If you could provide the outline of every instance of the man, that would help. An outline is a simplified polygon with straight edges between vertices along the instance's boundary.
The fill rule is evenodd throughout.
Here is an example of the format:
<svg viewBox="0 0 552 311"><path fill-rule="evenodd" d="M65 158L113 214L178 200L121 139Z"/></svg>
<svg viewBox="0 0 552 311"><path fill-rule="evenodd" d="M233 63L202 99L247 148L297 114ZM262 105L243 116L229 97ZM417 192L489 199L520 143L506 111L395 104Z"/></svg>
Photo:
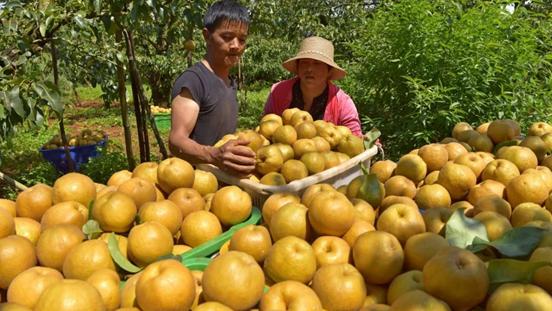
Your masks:
<svg viewBox="0 0 552 311"><path fill-rule="evenodd" d="M232 170L240 174L247 174L255 169L255 154L250 148L246 146L249 142L245 140L231 140L219 148L212 147L223 135L235 132L237 123L237 114L238 108L236 83L229 78L230 69L238 63L239 58L244 52L250 19L247 9L241 6L232 0L223 0L215 3L210 7L205 16L203 34L206 44L207 53L203 60L186 70L175 82L172 92L172 125L169 137L170 150L174 155L193 163L209 163L217 165L223 169Z"/></svg>

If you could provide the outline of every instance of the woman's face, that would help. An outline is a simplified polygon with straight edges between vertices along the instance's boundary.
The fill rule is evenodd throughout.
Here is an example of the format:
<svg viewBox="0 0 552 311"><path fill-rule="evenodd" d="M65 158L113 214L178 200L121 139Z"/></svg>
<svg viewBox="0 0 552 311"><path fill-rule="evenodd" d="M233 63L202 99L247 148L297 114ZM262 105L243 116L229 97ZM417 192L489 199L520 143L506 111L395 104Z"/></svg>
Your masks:
<svg viewBox="0 0 552 311"><path fill-rule="evenodd" d="M301 81L301 84L308 87L321 87L326 85L328 80L330 76L330 66L323 62L317 60L311 59L298 59L297 62L297 73Z"/></svg>

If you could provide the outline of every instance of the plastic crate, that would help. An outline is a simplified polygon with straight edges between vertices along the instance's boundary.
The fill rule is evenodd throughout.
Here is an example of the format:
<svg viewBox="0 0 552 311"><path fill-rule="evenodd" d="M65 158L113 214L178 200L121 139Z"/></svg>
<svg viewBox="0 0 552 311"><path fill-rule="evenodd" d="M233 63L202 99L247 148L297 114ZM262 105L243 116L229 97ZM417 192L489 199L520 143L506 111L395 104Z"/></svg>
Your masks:
<svg viewBox="0 0 552 311"><path fill-rule="evenodd" d="M279 186L274 186L266 185L247 179L241 179L210 164L200 164L196 167L200 169L211 172L216 176L218 180L231 185L236 185L247 191L251 195L254 205L262 207L265 200L271 195L275 193L287 192L301 195L306 188L312 185L320 183L327 183L331 184L335 187L339 187L350 183L353 179L362 174L359 163L363 163L366 167L370 167L372 157L376 155L378 151L377 146L373 147L350 159L336 166L319 173L312 175L302 179L293 181L285 185Z"/></svg>
<svg viewBox="0 0 552 311"><path fill-rule="evenodd" d="M98 148L102 148L106 147L108 140L107 134L103 139L96 144L80 146L75 146L69 147L70 156L74 163L75 167L75 172L79 170L82 164L84 164L88 162L90 158L96 157L99 155ZM63 147L55 149L44 149L42 148L38 150L46 160L53 164L54 167L60 172L66 174L69 170L68 162L67 164L65 153L65 149Z"/></svg>
<svg viewBox="0 0 552 311"><path fill-rule="evenodd" d="M171 114L155 114L154 117L154 121L158 130L166 131L171 129Z"/></svg>

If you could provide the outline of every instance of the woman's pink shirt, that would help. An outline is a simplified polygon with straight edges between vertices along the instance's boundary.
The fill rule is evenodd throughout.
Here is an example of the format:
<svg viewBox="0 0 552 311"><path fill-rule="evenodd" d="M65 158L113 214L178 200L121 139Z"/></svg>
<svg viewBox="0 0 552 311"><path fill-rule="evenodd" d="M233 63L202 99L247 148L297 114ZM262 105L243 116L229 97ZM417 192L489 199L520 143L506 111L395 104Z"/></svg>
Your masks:
<svg viewBox="0 0 552 311"><path fill-rule="evenodd" d="M337 125L342 125L348 127L355 136L362 136L361 126L357 110L350 96L329 81L328 100L323 119ZM300 78L296 77L291 79L279 82L273 85L267 101L264 108L264 114L275 113L273 114L282 115L283 111L290 106L292 98L292 89L294 84Z"/></svg>

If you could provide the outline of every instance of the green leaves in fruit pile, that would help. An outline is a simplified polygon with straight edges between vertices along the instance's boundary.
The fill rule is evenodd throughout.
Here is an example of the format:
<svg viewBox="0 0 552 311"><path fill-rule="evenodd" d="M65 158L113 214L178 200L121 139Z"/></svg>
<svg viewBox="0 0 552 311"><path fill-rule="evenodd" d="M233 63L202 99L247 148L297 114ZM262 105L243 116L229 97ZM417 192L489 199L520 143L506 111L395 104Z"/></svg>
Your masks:
<svg viewBox="0 0 552 311"><path fill-rule="evenodd" d="M363 182L359 190L357 197L366 201L375 208L379 206L385 196L385 189L382 183L378 179L376 174L369 173L364 165L361 164L361 168L364 175Z"/></svg>

